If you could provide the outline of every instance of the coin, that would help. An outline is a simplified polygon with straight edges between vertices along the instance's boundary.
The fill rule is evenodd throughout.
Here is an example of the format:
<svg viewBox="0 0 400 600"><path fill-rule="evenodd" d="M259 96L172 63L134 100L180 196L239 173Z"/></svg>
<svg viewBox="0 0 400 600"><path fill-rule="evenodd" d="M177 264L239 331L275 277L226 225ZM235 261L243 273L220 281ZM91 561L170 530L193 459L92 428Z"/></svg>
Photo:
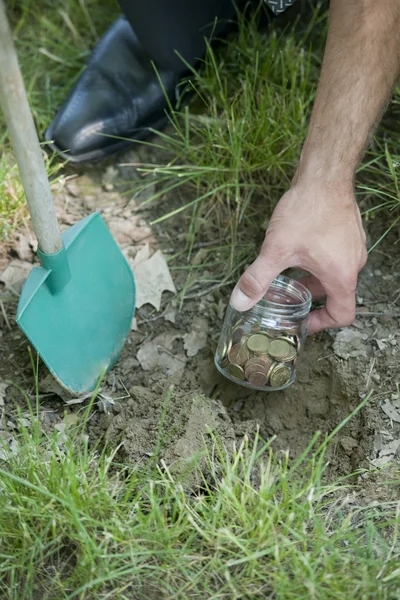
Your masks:
<svg viewBox="0 0 400 600"><path fill-rule="evenodd" d="M296 347L297 344L295 336L292 336L285 333L285 334L279 336L277 339L280 339L286 341L293 346Z"/></svg>
<svg viewBox="0 0 400 600"><path fill-rule="evenodd" d="M272 363L268 370L266 374L267 377L267 381L271 380L270 379L271 374L274 369L280 364L276 362L272 362Z"/></svg>
<svg viewBox="0 0 400 600"><path fill-rule="evenodd" d="M268 354L274 358L279 359L279 360L284 359L291 354L293 347L286 340L278 339L274 339L269 345L268 350Z"/></svg>
<svg viewBox="0 0 400 600"><path fill-rule="evenodd" d="M238 365L236 364L230 364L226 367L226 371L232 376L241 381L244 381L245 377L243 369Z"/></svg>
<svg viewBox="0 0 400 600"><path fill-rule="evenodd" d="M261 365L257 364L252 364L254 365L245 366L244 370L246 379L249 380L250 376L254 373L257 372L261 372L265 374L266 374L266 371Z"/></svg>
<svg viewBox="0 0 400 600"><path fill-rule="evenodd" d="M271 358L265 355L258 355L251 358L246 362L246 366L251 365L259 365L264 368L265 371L271 362Z"/></svg>
<svg viewBox="0 0 400 600"><path fill-rule="evenodd" d="M249 352L247 348L246 343L240 343L236 344L229 350L228 357L230 363L241 366L245 364L250 357Z"/></svg>
<svg viewBox="0 0 400 600"><path fill-rule="evenodd" d="M223 357L221 361L220 362L221 369L222 368L224 369L230 364L228 359L226 356L224 359Z"/></svg>
<svg viewBox="0 0 400 600"><path fill-rule="evenodd" d="M290 362L296 359L297 355L297 353L296 349L292 346L291 345L291 350L286 357L282 357L281 360L283 362Z"/></svg>
<svg viewBox="0 0 400 600"><path fill-rule="evenodd" d="M247 340L247 347L250 351L263 354L267 352L269 346L271 341L269 337L262 333L257 333L250 336Z"/></svg>
<svg viewBox="0 0 400 600"><path fill-rule="evenodd" d="M245 334L245 330L241 327L238 327L234 329L232 333L232 343L235 344L239 343L241 341Z"/></svg>
<svg viewBox="0 0 400 600"><path fill-rule="evenodd" d="M300 349L300 339L297 335L293 335L286 332L277 339L281 339L286 341L295 347L298 352Z"/></svg>
<svg viewBox="0 0 400 600"><path fill-rule="evenodd" d="M249 376L248 380L250 384L256 387L264 387L267 381L267 378L264 372L256 371Z"/></svg>
<svg viewBox="0 0 400 600"><path fill-rule="evenodd" d="M280 387L288 383L290 379L292 374L292 370L289 366L279 363L272 370L270 374L270 385L273 387Z"/></svg>
<svg viewBox="0 0 400 600"><path fill-rule="evenodd" d="M261 356L250 359L246 362L244 367L246 379L248 379L251 374L258 371L266 374L273 361L268 357Z"/></svg>

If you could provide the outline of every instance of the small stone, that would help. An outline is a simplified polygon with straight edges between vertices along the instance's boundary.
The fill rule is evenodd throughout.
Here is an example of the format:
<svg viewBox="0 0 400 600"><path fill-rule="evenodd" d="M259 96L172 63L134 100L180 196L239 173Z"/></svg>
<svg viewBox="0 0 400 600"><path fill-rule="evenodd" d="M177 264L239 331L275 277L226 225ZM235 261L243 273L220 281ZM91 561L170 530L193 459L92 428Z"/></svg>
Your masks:
<svg viewBox="0 0 400 600"><path fill-rule="evenodd" d="M377 345L379 349L379 350L383 351L386 347L386 340L376 340Z"/></svg>
<svg viewBox="0 0 400 600"><path fill-rule="evenodd" d="M376 269L374 272L375 276L382 276L382 271L380 269Z"/></svg>
<svg viewBox="0 0 400 600"><path fill-rule="evenodd" d="M33 265L27 261L23 261L16 259L9 263L9 264L3 272L0 277L0 282L4 283L6 287L15 293L19 295L21 293L23 285L31 270Z"/></svg>
<svg viewBox="0 0 400 600"><path fill-rule="evenodd" d="M382 411L393 421L400 423L400 411L389 402L387 402L382 405L381 406Z"/></svg>
<svg viewBox="0 0 400 600"><path fill-rule="evenodd" d="M358 446L358 441L353 438L349 436L343 436L340 440L340 444L347 454L351 454L354 448Z"/></svg>

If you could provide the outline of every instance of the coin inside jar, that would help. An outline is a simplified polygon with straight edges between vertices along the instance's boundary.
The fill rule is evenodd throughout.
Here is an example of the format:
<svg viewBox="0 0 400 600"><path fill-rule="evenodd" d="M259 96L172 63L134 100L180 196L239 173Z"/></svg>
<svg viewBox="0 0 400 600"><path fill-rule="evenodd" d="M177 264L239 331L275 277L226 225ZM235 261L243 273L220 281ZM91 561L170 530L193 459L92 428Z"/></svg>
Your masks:
<svg viewBox="0 0 400 600"><path fill-rule="evenodd" d="M250 375L255 372L263 372L265 375L273 361L267 357L256 357L251 359L246 362L244 367L246 379L248 380Z"/></svg>
<svg viewBox="0 0 400 600"><path fill-rule="evenodd" d="M297 356L297 352L295 348L292 346L290 351L286 356L281 358L280 360L283 362L291 362L295 360Z"/></svg>
<svg viewBox="0 0 400 600"><path fill-rule="evenodd" d="M279 360L284 360L293 353L293 347L290 343L285 340L279 338L270 342L268 349L268 354L272 357Z"/></svg>
<svg viewBox="0 0 400 600"><path fill-rule="evenodd" d="M248 378L248 382L252 385L256 387L264 387L267 382L267 378L265 373L258 371L254 371L256 372L251 373Z"/></svg>
<svg viewBox="0 0 400 600"><path fill-rule="evenodd" d="M288 383L290 379L292 374L292 370L289 366L279 363L273 368L270 374L270 385L274 387L280 387Z"/></svg>
<svg viewBox="0 0 400 600"><path fill-rule="evenodd" d="M262 333L257 333L250 336L247 340L247 348L251 351L257 353L265 354L268 350L268 348L271 342L270 338L266 335Z"/></svg>
<svg viewBox="0 0 400 600"><path fill-rule="evenodd" d="M244 381L245 377L244 371L239 365L235 364L230 364L226 367L226 371L232 376L241 381Z"/></svg>
<svg viewBox="0 0 400 600"><path fill-rule="evenodd" d="M245 364L250 357L248 349L245 343L236 344L229 350L228 357L230 363L241 366Z"/></svg>

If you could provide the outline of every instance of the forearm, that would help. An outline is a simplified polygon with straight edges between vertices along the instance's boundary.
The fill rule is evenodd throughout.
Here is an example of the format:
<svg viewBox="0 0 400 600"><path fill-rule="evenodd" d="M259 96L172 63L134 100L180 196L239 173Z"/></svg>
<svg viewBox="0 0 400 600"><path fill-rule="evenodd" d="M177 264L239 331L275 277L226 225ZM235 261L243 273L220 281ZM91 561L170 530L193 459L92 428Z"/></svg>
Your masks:
<svg viewBox="0 0 400 600"><path fill-rule="evenodd" d="M335 183L340 182L352 185L354 174L374 125L379 120L399 73L400 63L400 0L387 0L380 2L373 0L331 0L330 23L321 74L307 136L296 176L295 182L318 180Z"/></svg>

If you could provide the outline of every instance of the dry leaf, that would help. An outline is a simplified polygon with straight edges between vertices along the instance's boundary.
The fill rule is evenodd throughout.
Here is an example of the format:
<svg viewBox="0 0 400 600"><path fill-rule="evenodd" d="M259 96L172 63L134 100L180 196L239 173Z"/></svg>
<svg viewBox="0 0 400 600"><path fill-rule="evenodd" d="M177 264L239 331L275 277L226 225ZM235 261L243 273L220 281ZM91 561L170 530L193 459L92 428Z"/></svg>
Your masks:
<svg viewBox="0 0 400 600"><path fill-rule="evenodd" d="M160 249L150 258L139 263L133 270L136 282L136 307L139 308L145 304L151 304L158 312L160 309L162 294L165 290L176 294L176 289L172 279L165 259Z"/></svg>
<svg viewBox="0 0 400 600"><path fill-rule="evenodd" d="M147 371L159 368L165 370L171 375L179 371L183 370L186 364L186 358L180 354L173 354L172 351L174 341L182 336L174 333L166 333L158 336L153 340L145 342L140 348L137 354L137 357L143 370Z"/></svg>
<svg viewBox="0 0 400 600"><path fill-rule="evenodd" d="M346 360L349 358L363 355L366 351L366 347L365 342L368 338L368 334L363 333L357 330L349 328L344 328L337 333L335 339L333 346L334 353L338 356Z"/></svg>
<svg viewBox="0 0 400 600"><path fill-rule="evenodd" d="M111 407L115 405L115 402L113 398L105 394L99 394L98 398L96 403L98 408L101 412L105 412L106 414L110 414L111 410Z"/></svg>
<svg viewBox="0 0 400 600"><path fill-rule="evenodd" d="M31 270L33 266L30 262L26 261L22 261L17 259L11 261L3 272L0 277L0 282L4 283L8 289L19 295L21 292L23 285Z"/></svg>
<svg viewBox="0 0 400 600"><path fill-rule="evenodd" d="M386 415L392 420L398 423L400 423L400 411L393 406L390 402L387 402L381 406L381 408Z"/></svg>
<svg viewBox="0 0 400 600"><path fill-rule="evenodd" d="M68 405L78 404L91 397L93 392L86 393L78 397L77 397L71 392L62 387L60 383L49 373L46 377L39 382L39 391L42 393L52 394L56 395L64 401Z"/></svg>
<svg viewBox="0 0 400 600"><path fill-rule="evenodd" d="M151 236L151 231L147 224L142 219L137 216L132 216L130 219L114 216L106 220L110 230L117 243L121 245L132 245L132 243L138 243L150 236Z"/></svg>
<svg viewBox="0 0 400 600"><path fill-rule="evenodd" d="M136 253L135 257L132 259L131 264L132 269L133 269L138 265L145 260L148 260L150 257L150 249L149 244L145 244L143 247L139 248L139 249Z"/></svg>
<svg viewBox="0 0 400 600"><path fill-rule="evenodd" d="M176 320L177 308L176 301L173 300L169 305L166 310L164 314L164 319L174 324L175 324Z"/></svg>
<svg viewBox="0 0 400 600"><path fill-rule="evenodd" d="M18 445L16 440L14 436L10 432L6 431L0 431L0 460L7 461L10 457L10 455L17 455L18 451Z"/></svg>
<svg viewBox="0 0 400 600"><path fill-rule="evenodd" d="M9 386L9 384L3 381L0 381L0 407L3 407L4 405L5 394L7 389Z"/></svg>
<svg viewBox="0 0 400 600"><path fill-rule="evenodd" d="M195 317L193 320L192 329L190 333L185 334L184 339L184 347L188 356L189 357L193 357L202 349L207 346L208 321L201 317Z"/></svg>
<svg viewBox="0 0 400 600"><path fill-rule="evenodd" d="M32 262L33 258L32 243L32 237L19 233L16 237L16 241L13 245L16 252L20 260L25 261Z"/></svg>

